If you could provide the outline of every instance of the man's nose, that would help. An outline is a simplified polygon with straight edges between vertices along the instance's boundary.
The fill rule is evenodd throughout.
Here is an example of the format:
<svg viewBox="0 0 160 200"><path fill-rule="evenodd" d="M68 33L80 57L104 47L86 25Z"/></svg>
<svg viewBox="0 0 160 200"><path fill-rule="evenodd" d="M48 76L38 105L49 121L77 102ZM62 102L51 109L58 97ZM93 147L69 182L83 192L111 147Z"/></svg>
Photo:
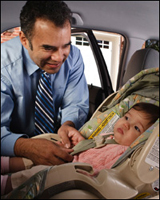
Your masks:
<svg viewBox="0 0 160 200"><path fill-rule="evenodd" d="M53 60L58 62L62 62L65 56L63 50L59 49L57 51L52 53L51 58Z"/></svg>

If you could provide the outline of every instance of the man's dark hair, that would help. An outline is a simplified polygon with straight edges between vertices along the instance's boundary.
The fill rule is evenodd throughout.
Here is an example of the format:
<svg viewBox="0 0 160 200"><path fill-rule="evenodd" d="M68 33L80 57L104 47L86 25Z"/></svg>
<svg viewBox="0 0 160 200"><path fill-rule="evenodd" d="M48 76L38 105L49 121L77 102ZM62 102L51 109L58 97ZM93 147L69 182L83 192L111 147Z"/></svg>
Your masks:
<svg viewBox="0 0 160 200"><path fill-rule="evenodd" d="M36 21L37 18L46 19L47 19L53 22L56 26L61 27L63 27L64 23L68 20L70 23L71 25L72 13L67 4L62 1L27 1L25 5L23 7L20 14L20 19L21 29L29 41L31 42L31 41L33 34L34 25Z"/></svg>
<svg viewBox="0 0 160 200"><path fill-rule="evenodd" d="M146 113L146 119L149 119L149 124L152 125L159 117L159 107L153 104L149 103L141 102L143 103L138 103L133 106L132 108L133 108L138 111L142 111L142 112Z"/></svg>

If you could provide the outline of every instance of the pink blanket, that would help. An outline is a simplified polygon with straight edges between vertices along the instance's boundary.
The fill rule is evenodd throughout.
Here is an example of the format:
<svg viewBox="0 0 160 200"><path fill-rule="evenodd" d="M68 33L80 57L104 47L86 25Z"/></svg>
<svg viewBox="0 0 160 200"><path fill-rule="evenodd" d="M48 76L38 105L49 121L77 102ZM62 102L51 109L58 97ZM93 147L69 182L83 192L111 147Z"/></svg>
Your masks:
<svg viewBox="0 0 160 200"><path fill-rule="evenodd" d="M107 145L97 149L93 148L89 149L74 156L74 158L73 162L82 162L86 163L91 164L94 170L96 174L97 173L101 170L107 168L109 169L116 161L126 150L128 147L129 146L124 146L117 144L107 144Z"/></svg>

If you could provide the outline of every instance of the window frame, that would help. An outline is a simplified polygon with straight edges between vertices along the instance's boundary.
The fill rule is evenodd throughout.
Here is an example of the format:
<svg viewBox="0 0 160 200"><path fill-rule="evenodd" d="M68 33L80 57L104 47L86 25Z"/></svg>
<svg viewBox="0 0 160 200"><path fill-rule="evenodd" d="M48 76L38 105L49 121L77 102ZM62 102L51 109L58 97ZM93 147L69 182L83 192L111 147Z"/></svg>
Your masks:
<svg viewBox="0 0 160 200"><path fill-rule="evenodd" d="M92 50L95 61L96 62L99 75L101 86L104 93L105 98L114 92L113 90L111 81L107 66L99 46L98 45L97 41L92 31L93 30L87 29L83 29L75 28L71 30L71 35L74 36L79 35L83 35L88 41L90 45L91 49Z"/></svg>

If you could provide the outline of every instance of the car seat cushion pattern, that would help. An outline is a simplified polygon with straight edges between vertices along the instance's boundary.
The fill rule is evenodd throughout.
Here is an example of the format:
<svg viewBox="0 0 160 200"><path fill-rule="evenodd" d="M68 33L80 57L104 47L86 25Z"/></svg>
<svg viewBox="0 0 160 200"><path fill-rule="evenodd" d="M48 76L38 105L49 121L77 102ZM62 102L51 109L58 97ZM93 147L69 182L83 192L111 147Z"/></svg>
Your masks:
<svg viewBox="0 0 160 200"><path fill-rule="evenodd" d="M134 94L140 95L145 97L147 101L147 98L154 100L150 102L158 106L159 106L159 68L151 68L149 69L143 70L130 79L128 81L118 92L117 94L112 101L108 106L108 108L110 108L114 106L122 100L129 95ZM131 105L133 106L132 103ZM137 103L136 101L135 103Z"/></svg>
<svg viewBox="0 0 160 200"><path fill-rule="evenodd" d="M133 77L118 91L116 95L108 106L102 109L102 110L106 110L100 114L87 122L81 127L79 131L80 131L82 135L86 138L89 138L97 128L97 127L101 125L101 130L104 125L104 120L108 122L112 116L117 115L118 115L113 125L109 131L113 131L113 128L115 123L118 119L118 118L123 116L131 107L137 103L142 102L151 103L156 105L159 106L159 68L149 68L151 69L143 70ZM108 121L105 119L109 117ZM114 114L111 113L116 113Z"/></svg>
<svg viewBox="0 0 160 200"><path fill-rule="evenodd" d="M90 139L96 136L97 135L102 133L109 129L109 132L113 131L114 125L117 120L124 115L124 113L128 111L131 107L137 103L142 102L151 103L156 105L159 106L159 68L151 68L149 69L143 70L129 80L117 93L115 97L114 97L109 105L105 106L105 111L93 118L83 125L80 130L79 130L84 137ZM159 119L151 126L133 142L123 155L118 159L116 163L119 163L128 155L139 145L144 144L144 143L148 138L152 132L159 122ZM108 129L106 128L108 125Z"/></svg>

